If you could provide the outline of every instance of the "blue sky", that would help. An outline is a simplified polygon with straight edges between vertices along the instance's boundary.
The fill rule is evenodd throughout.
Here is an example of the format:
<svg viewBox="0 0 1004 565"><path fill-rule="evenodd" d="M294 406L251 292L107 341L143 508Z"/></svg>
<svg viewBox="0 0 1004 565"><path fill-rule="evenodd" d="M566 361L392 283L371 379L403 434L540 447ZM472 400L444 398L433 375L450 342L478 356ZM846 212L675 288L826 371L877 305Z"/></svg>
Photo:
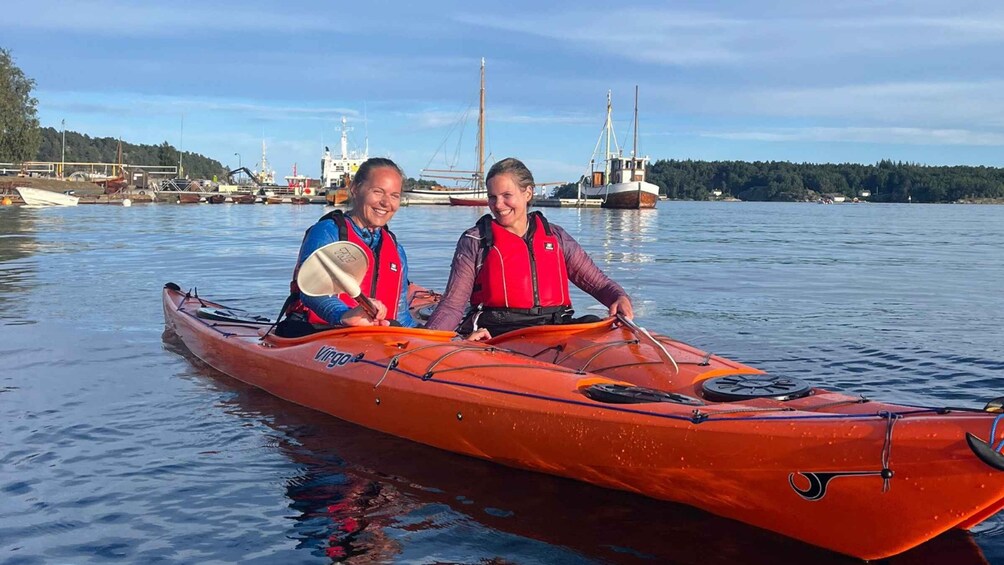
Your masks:
<svg viewBox="0 0 1004 565"><path fill-rule="evenodd" d="M130 2L117 0L35 1L8 4L0 46L9 49L24 72L35 80L41 124L58 128L63 118L68 129L141 143L169 142L233 165L257 165L263 136L278 177L289 174L295 161L301 173L317 176L324 145L337 146L342 116L352 124L351 145L361 149L367 131L371 154L395 158L410 176L446 164L441 145L461 168L474 161L473 116L462 141L446 134L465 109L476 109L479 60L487 60L488 150L494 160L515 155L529 164L539 182L572 180L585 171L604 119L606 91L612 89L617 136L629 145L634 84L640 85L640 151L654 158L874 163L883 158L921 163L1004 166L1004 5L994 2L904 0L635 2L404 2Z"/></svg>

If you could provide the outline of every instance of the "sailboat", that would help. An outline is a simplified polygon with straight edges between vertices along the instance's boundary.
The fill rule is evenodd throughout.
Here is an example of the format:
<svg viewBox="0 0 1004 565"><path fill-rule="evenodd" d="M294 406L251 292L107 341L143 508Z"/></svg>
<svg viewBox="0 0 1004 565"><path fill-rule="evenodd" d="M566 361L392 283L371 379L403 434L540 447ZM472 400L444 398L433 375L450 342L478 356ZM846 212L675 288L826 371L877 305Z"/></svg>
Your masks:
<svg viewBox="0 0 1004 565"><path fill-rule="evenodd" d="M468 186L423 188L416 187L405 191L410 204L447 204L461 206L487 206L487 197L484 179L485 115L485 61L483 57L481 61L479 114L478 123L477 160L475 170L471 171L448 169L424 169L421 176L430 179L443 179L469 183Z"/></svg>
<svg viewBox="0 0 1004 565"><path fill-rule="evenodd" d="M604 157L605 168L601 171L592 169L595 161L590 162L590 175L580 183L580 189L586 198L602 199L601 207L605 208L624 209L635 209L654 208L658 200L659 190L658 186L645 181L646 165L649 157L639 157L637 151L638 129L638 90L637 85L635 90L634 129L634 147L629 158L622 157L619 151L611 151L611 143L616 150L616 139L613 131L611 95L608 90L606 121L596 148L606 138L606 147Z"/></svg>

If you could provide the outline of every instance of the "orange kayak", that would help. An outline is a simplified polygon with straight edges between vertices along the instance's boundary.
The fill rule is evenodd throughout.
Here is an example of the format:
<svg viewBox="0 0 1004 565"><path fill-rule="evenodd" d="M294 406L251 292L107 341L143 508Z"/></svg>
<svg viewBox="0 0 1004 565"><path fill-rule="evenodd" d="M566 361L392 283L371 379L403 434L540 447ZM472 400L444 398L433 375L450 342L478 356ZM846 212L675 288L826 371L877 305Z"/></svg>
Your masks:
<svg viewBox="0 0 1004 565"><path fill-rule="evenodd" d="M901 406L825 391L791 379L781 379L661 336L642 339L634 329L610 320L587 324L530 328L498 336L486 344L457 341L454 333L406 328L337 328L297 339L272 336L269 321L201 299L169 283L162 292L166 324L193 354L217 370L287 400L369 428L453 452L685 504L861 559L878 559L902 552L953 528L971 528L1004 507L1004 457L993 448L1004 439L1003 415L984 411Z"/></svg>

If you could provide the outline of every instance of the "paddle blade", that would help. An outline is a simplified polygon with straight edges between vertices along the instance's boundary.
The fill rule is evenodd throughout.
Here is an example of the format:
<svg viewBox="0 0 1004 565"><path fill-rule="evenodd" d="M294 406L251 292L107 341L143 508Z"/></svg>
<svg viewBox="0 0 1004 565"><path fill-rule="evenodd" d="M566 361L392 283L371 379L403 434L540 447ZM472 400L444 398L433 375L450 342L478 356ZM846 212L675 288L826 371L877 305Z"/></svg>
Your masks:
<svg viewBox="0 0 1004 565"><path fill-rule="evenodd" d="M345 293L353 297L361 295L360 284L368 267L367 257L362 248L352 242L340 241L323 246L312 253L302 264L297 275L297 283L301 292L309 296L329 296Z"/></svg>

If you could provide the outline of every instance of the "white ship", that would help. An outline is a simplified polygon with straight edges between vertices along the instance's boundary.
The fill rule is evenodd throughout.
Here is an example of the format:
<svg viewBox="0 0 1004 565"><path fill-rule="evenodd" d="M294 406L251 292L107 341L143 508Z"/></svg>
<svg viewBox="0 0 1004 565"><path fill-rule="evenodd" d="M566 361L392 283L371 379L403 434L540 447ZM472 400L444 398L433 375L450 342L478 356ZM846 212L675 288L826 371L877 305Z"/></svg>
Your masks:
<svg viewBox="0 0 1004 565"><path fill-rule="evenodd" d="M634 129L634 149L629 157L623 157L617 146L611 118L612 108L610 92L607 97L607 112L605 125L597 144L597 150L605 137L606 143L603 161L605 166L603 171L593 170L595 159L590 161L590 174L580 185L580 189L586 198L601 199L603 208L631 209L654 208L659 196L659 189L657 185L645 181L646 168L648 157L637 157L637 129L638 125L637 90L636 86Z"/></svg>
<svg viewBox="0 0 1004 565"><path fill-rule="evenodd" d="M350 129L347 125L347 120L343 116L341 123L340 155L333 158L327 146L321 160L321 180L320 191L327 191L327 201L333 204L340 204L348 200L348 189L351 184L352 179L362 163L368 159L368 139L366 149L361 153L348 150L348 133Z"/></svg>

